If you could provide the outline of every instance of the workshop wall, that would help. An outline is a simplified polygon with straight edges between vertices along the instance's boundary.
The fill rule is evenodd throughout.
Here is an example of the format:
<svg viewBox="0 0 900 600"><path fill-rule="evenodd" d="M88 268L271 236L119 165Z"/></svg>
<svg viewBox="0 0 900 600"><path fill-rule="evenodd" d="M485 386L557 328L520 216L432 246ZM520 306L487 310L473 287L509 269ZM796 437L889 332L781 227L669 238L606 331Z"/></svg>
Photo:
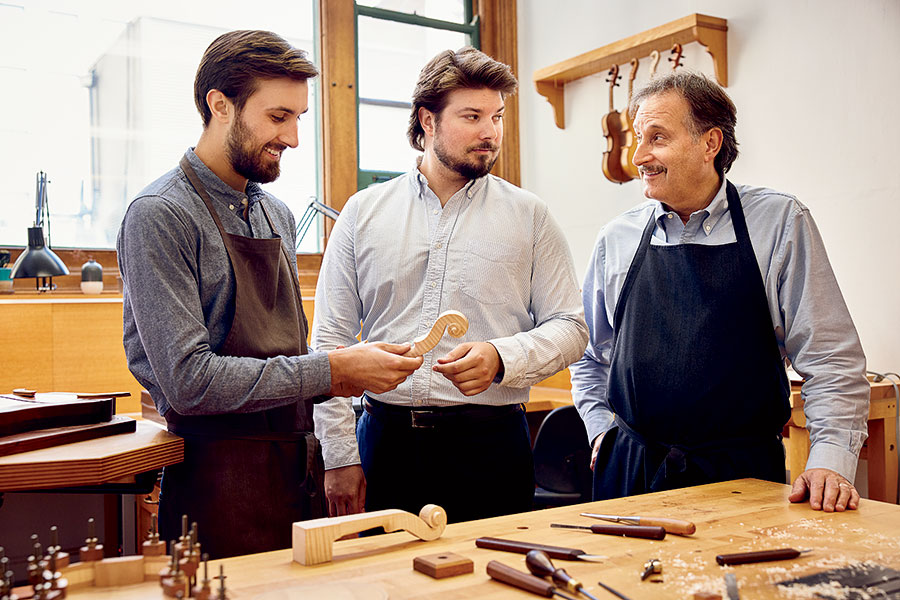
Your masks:
<svg viewBox="0 0 900 600"><path fill-rule="evenodd" d="M601 167L605 144L600 121L608 109L608 89L603 72L574 82L566 87L566 129L556 128L550 104L535 91L533 71L696 12L728 20L728 91L738 107L737 133L741 154L728 176L735 182L767 186L796 195L811 211L823 235L831 261L863 343L871 370L900 370L900 234L900 178L896 177L900 122L892 109L900 93L900 72L895 63L900 50L900 4L894 0L869 0L855 4L845 0L649 0L569 0L565 2L518 0L518 20L522 185L546 200L565 231L573 253L579 278L584 274L598 230L616 215L644 200L639 180L618 186L603 178ZM685 47L684 66L713 76L711 57L696 42ZM616 108L621 111L626 102L628 65L620 65L624 76L616 93ZM636 85L647 80L650 59L642 59ZM671 69L664 56L657 73Z"/></svg>

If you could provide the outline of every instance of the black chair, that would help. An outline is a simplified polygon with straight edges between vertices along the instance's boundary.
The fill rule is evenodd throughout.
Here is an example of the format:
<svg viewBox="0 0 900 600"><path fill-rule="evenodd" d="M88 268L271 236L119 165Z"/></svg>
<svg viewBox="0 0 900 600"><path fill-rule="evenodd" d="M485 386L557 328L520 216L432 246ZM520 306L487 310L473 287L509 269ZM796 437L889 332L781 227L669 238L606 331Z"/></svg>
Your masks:
<svg viewBox="0 0 900 600"><path fill-rule="evenodd" d="M574 504L591 501L592 492L592 474L590 470L591 449L584 424L574 406L564 406L552 410L546 417L538 430L533 447L536 485L534 504L536 509Z"/></svg>

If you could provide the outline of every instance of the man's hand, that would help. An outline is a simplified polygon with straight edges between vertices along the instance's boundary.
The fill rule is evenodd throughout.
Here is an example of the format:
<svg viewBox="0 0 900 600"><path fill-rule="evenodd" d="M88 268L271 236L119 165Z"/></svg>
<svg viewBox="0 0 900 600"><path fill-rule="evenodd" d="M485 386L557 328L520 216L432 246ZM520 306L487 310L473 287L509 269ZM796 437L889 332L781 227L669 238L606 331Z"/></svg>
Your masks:
<svg viewBox="0 0 900 600"><path fill-rule="evenodd" d="M440 373L465 395L470 396L480 393L488 389L499 371L501 364L499 355L495 347L487 342L467 342L457 346L445 356L437 360L438 364L434 366L433 370Z"/></svg>
<svg viewBox="0 0 900 600"><path fill-rule="evenodd" d="M328 353L331 370L332 384L329 395L343 397L358 396L367 390L378 395L393 390L422 365L423 357L412 358L401 356L410 349L410 343L396 344L377 342L356 344L347 348L339 348Z"/></svg>
<svg viewBox="0 0 900 600"><path fill-rule="evenodd" d="M827 512L841 512L847 509L854 510L858 508L860 496L858 492L852 484L841 475L831 470L822 468L807 469L794 481L789 498L791 503L803 502L808 496L810 507L815 510L823 510Z"/></svg>
<svg viewBox="0 0 900 600"><path fill-rule="evenodd" d="M605 432L597 436L593 444L591 457L590 464L590 469L595 471L595 467L598 454Z"/></svg>
<svg viewBox="0 0 900 600"><path fill-rule="evenodd" d="M366 487L366 481L361 465L351 465L325 471L324 479L325 491L328 502L328 508L329 516L339 516L364 512Z"/></svg>

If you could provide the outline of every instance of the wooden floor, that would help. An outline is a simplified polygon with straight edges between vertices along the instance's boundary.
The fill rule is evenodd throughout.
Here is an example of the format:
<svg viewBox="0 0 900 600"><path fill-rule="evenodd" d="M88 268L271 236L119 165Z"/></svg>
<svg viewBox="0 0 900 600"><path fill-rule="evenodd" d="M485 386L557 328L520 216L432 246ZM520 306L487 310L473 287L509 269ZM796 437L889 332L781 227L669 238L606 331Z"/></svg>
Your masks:
<svg viewBox="0 0 900 600"><path fill-rule="evenodd" d="M784 590L777 582L865 561L900 569L900 506L863 499L859 511L828 514L811 510L806 504L791 505L787 502L788 486L752 480L737 481L449 525L440 540L420 542L406 532L335 542L333 562L307 568L292 562L290 549L211 562L210 570L218 574L219 564L224 565L231 599L391 598L508 599L536 597L491 580L485 573L486 562L495 559L524 570L523 555L475 548L474 539L483 535L580 548L609 558L602 563L556 561L600 599L614 598L596 584L601 580L634 600L689 599L698 591L716 592L726 598L723 575L735 572L742 600L785 598L814 598L813 589ZM661 541L614 537L548 527L551 523L588 524L596 522L578 515L583 511L677 517L694 521L698 532L689 538L670 535ZM413 557L451 551L474 560L475 572L437 581L412 569ZM716 554L783 547L809 548L813 551L794 560L720 568L715 561ZM158 583L151 582L120 588L73 590L69 597L137 600L162 598ZM659 558L663 564L662 583L641 582L640 567L650 558Z"/></svg>

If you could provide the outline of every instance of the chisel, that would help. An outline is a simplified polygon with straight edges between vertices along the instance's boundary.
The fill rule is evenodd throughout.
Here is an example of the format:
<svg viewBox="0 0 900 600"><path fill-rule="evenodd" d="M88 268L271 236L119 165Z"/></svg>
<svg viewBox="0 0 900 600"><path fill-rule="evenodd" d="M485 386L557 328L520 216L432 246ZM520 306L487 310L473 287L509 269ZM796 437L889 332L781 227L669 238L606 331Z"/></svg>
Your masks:
<svg viewBox="0 0 900 600"><path fill-rule="evenodd" d="M666 531L663 527L657 526L617 525L593 525L589 526L558 524L554 523L549 526L555 528L562 528L588 530L596 534L616 535L621 536L643 538L657 540L665 539Z"/></svg>
<svg viewBox="0 0 900 600"><path fill-rule="evenodd" d="M582 516L631 525L652 526L661 526L669 533L681 535L690 535L696 532L696 528L695 524L689 521L678 519L657 517L623 516L609 515L593 513L580 513Z"/></svg>
<svg viewBox="0 0 900 600"><path fill-rule="evenodd" d="M487 565L486 568L487 573L491 578L526 591L549 598L555 595L559 596L568 600L577 600L577 599L561 591L557 587L543 579L534 576L530 574L521 572L514 568L492 559Z"/></svg>
<svg viewBox="0 0 900 600"><path fill-rule="evenodd" d="M567 560L581 560L589 562L601 562L607 559L607 556L586 554L584 550L572 548L561 547L489 537L476 538L476 547L525 554L531 550L540 550L547 553L551 558Z"/></svg>

